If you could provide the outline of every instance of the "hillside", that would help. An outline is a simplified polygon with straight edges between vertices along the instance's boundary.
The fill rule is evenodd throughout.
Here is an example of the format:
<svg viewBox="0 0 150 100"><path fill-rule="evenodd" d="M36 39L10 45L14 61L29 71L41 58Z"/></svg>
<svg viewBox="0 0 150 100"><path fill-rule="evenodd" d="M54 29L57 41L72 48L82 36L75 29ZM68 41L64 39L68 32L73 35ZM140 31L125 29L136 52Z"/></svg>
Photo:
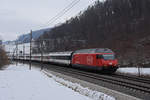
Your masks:
<svg viewBox="0 0 150 100"><path fill-rule="evenodd" d="M85 11L77 16L54 28L52 30L47 32L42 36L38 39L42 38L50 40L49 41L45 41L45 52L56 51L67 51L80 49L85 48L109 48L116 52L117 57L121 66L150 66L150 12L149 14L150 6L150 0L107 0L103 2L97 1L93 6L89 6L86 11Z"/></svg>
<svg viewBox="0 0 150 100"><path fill-rule="evenodd" d="M27 34L21 35L15 40L11 41L7 41L3 42L3 45L15 44L16 42L19 43L29 43L30 41L30 33L25 33ZM46 28L48 29L43 29L34 31L32 32L32 36L33 40L35 40L39 38L40 36L44 34L44 32L49 31L52 29L50 28Z"/></svg>
<svg viewBox="0 0 150 100"><path fill-rule="evenodd" d="M48 29L44 29L38 30L32 32L32 38L35 40L39 38L40 36L44 34L44 32L51 30L50 29L49 27ZM20 43L29 43L30 41L30 33L29 33L22 35L18 37L17 41Z"/></svg>

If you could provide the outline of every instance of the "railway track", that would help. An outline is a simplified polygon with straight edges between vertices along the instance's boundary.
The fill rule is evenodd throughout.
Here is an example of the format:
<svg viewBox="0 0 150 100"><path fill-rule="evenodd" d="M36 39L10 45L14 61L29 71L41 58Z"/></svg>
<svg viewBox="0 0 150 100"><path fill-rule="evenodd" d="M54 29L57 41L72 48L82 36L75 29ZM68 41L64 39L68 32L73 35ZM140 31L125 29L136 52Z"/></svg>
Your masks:
<svg viewBox="0 0 150 100"><path fill-rule="evenodd" d="M147 81L146 79L134 77L135 78L123 75L116 74L108 75L101 74L95 73L84 71L83 71L76 69L69 68L63 67L55 67L55 69L60 70L64 72L74 74L80 76L82 76L90 78L97 80L103 81L108 83L117 85L121 86L125 88L132 89L134 91L138 91L143 93L148 94L150 95L150 82L147 78Z"/></svg>
<svg viewBox="0 0 150 100"><path fill-rule="evenodd" d="M150 84L150 79L143 77L133 76L129 75L131 76L127 75L119 74L115 73L117 74L112 75L114 74L111 75L113 76L121 78L123 77L125 79L136 81L138 82Z"/></svg>

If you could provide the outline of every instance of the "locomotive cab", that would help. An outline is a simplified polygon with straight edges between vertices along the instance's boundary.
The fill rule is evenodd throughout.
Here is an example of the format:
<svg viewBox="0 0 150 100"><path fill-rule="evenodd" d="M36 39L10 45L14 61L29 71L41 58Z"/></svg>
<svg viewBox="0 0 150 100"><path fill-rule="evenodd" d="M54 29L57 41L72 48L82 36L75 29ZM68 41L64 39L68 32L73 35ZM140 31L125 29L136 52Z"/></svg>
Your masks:
<svg viewBox="0 0 150 100"><path fill-rule="evenodd" d="M117 61L114 54L99 54L95 56L97 57L96 58L99 64L97 65L103 66L107 66L116 67L118 62Z"/></svg>
<svg viewBox="0 0 150 100"><path fill-rule="evenodd" d="M118 63L117 59L116 59L114 54L97 54L96 57L98 66L102 66L103 72L106 73L104 72L109 73L113 73L118 69L117 65Z"/></svg>

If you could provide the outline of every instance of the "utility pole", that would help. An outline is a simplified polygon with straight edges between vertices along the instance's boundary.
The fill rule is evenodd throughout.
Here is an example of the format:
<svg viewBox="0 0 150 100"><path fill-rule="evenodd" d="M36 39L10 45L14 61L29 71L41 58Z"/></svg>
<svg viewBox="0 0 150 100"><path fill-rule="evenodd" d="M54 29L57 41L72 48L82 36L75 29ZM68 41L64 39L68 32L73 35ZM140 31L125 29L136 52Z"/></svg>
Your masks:
<svg viewBox="0 0 150 100"><path fill-rule="evenodd" d="M41 69L42 71L44 66L43 65L43 48L44 48L43 44L44 40L43 42L43 38L42 36L41 45Z"/></svg>
<svg viewBox="0 0 150 100"><path fill-rule="evenodd" d="M16 41L16 58L14 59L18 60L18 41ZM16 67L18 65L18 61L16 61Z"/></svg>
<svg viewBox="0 0 150 100"><path fill-rule="evenodd" d="M23 63L24 65L25 53L25 44L23 42L23 56L22 54L23 58Z"/></svg>
<svg viewBox="0 0 150 100"><path fill-rule="evenodd" d="M140 68L139 64L140 65L139 63L141 63L141 57L140 59L141 55L141 54L140 50L141 52L140 48L143 48L139 46L141 45L139 45L136 46L137 54L137 60L138 64L137 62L138 74L139 78L141 75Z"/></svg>
<svg viewBox="0 0 150 100"><path fill-rule="evenodd" d="M29 68L31 71L31 63L32 51L32 31L31 29L30 36L30 64Z"/></svg>

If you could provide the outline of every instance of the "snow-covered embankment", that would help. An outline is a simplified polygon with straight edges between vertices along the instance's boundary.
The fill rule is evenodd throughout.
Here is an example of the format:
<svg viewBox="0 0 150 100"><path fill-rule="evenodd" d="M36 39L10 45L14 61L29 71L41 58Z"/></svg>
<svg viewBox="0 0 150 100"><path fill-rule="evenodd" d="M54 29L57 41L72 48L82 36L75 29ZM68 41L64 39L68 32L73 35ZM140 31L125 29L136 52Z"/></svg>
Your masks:
<svg viewBox="0 0 150 100"><path fill-rule="evenodd" d="M3 70L0 70L0 100L88 100L93 99L110 100L114 100L114 98L98 92L89 90L88 88L84 88L82 87L78 84L74 84L70 82L66 82L62 79L56 77L52 75L52 77L50 78L48 77L43 73L38 70L32 69L33 70L29 70L27 65L19 64L18 66L14 65L10 65L7 69ZM85 90L81 92L78 91L81 90ZM61 79L61 84L60 82Z"/></svg>

